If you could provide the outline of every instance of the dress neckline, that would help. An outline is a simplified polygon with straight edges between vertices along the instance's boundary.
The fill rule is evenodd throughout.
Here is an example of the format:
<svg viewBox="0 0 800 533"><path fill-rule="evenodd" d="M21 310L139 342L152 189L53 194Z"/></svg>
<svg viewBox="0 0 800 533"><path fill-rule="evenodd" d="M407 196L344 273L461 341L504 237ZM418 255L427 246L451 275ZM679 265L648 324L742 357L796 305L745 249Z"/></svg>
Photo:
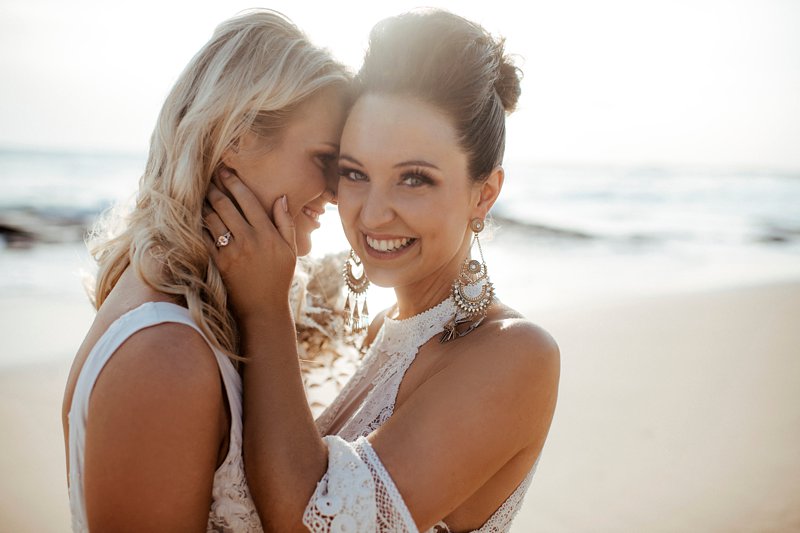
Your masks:
<svg viewBox="0 0 800 533"><path fill-rule="evenodd" d="M415 353L417 348L428 341L436 334L444 331L446 325L453 317L457 313L457 309L451 297L449 296L438 304L416 315L403 319L394 319L386 315L380 332L382 338L376 340L383 348L396 353Z"/></svg>
<svg viewBox="0 0 800 533"><path fill-rule="evenodd" d="M390 317L388 312L384 319L384 323L388 325L387 327L403 327L409 324L414 324L428 321L436 315L438 310L445 308L449 310L455 311L455 306L452 301L452 298L449 296L437 304L413 316L402 319ZM392 310L396 310L396 303Z"/></svg>

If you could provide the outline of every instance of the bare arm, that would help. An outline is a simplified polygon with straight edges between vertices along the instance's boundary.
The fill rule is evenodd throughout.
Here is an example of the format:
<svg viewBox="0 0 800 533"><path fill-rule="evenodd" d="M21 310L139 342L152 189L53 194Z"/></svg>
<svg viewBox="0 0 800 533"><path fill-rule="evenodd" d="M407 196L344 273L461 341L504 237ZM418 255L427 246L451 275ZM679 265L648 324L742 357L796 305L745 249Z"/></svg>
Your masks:
<svg viewBox="0 0 800 533"><path fill-rule="evenodd" d="M163 324L137 332L121 346L99 376L91 396L85 443L84 487L89 528L93 531L205 531L210 507L213 478L220 449L221 432L222 392L218 367L212 352L201 336L183 324Z"/></svg>
<svg viewBox="0 0 800 533"><path fill-rule="evenodd" d="M265 530L280 531L307 531L301 521L304 510L318 482L324 476L327 466L327 449L320 437L306 399L299 366L293 322L287 306L285 310L274 309L260 319L243 323L244 339L243 352L251 360L246 364L244 374L244 456L248 483Z"/></svg>

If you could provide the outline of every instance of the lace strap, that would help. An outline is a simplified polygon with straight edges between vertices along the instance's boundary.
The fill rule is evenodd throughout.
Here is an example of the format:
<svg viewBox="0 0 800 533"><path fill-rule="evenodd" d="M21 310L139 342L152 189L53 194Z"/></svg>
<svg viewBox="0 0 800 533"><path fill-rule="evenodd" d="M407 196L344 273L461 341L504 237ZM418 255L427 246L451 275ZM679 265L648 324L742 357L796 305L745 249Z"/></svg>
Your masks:
<svg viewBox="0 0 800 533"><path fill-rule="evenodd" d="M341 390L332 401L315 420L316 427L321 435L325 435L330 432L331 427L339 412L343 404L348 401L352 391L361 384L365 376L370 370L376 359L376 354L374 350L370 349L358 367L356 371Z"/></svg>

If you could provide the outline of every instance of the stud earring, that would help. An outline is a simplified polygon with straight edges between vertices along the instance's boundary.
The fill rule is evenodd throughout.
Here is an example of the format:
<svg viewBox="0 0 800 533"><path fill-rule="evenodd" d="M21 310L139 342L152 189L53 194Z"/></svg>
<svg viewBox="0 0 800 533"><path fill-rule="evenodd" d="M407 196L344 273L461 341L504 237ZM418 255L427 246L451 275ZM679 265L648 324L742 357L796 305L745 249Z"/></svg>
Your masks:
<svg viewBox="0 0 800 533"><path fill-rule="evenodd" d="M369 325L369 313L366 298L366 292L370 283L367 277L361 260L351 248L350 253L344 264L343 271L344 280L348 290L348 293L344 309L345 321L345 326L353 333L358 334L366 330ZM360 300L363 300L363 305L360 304ZM351 296L353 301L351 307ZM360 273L355 272L360 269Z"/></svg>
<svg viewBox="0 0 800 533"><path fill-rule="evenodd" d="M473 237L470 249L477 243L480 257L479 261L468 256L462 265L459 275L453 283L451 296L456 308L453 318L448 322L440 339L442 343L467 335L481 324L494 300L494 287L490 281L479 238L479 234L485 227L483 219L475 218L470 221L470 228L473 232ZM472 322L465 331L458 331L458 326ZM466 315L458 319L459 314Z"/></svg>

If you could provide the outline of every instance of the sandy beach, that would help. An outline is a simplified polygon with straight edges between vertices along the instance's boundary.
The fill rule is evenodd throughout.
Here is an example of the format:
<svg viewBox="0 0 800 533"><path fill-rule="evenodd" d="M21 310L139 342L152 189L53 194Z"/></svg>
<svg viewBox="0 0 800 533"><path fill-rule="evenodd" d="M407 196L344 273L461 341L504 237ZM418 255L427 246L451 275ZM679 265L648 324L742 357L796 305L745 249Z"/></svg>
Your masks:
<svg viewBox="0 0 800 533"><path fill-rule="evenodd" d="M768 285L704 293L677 295L547 314L538 321L558 339L562 353L562 372L559 403L538 473L513 532L779 532L800 531L800 376L800 283Z"/></svg>
<svg viewBox="0 0 800 533"><path fill-rule="evenodd" d="M550 331L560 344L562 355L562 380L556 417L536 476L513 532L786 532L800 529L800 282L771 284L584 305L569 309L528 309L529 317ZM60 418L61 396L72 352L92 315L85 302L60 302L56 308L38 299L0 298L0 319L3 350L36 351L38 364L13 366L0 371L0 518L3 532L57 532L70 530ZM35 333L24 325L34 318L50 327Z"/></svg>

